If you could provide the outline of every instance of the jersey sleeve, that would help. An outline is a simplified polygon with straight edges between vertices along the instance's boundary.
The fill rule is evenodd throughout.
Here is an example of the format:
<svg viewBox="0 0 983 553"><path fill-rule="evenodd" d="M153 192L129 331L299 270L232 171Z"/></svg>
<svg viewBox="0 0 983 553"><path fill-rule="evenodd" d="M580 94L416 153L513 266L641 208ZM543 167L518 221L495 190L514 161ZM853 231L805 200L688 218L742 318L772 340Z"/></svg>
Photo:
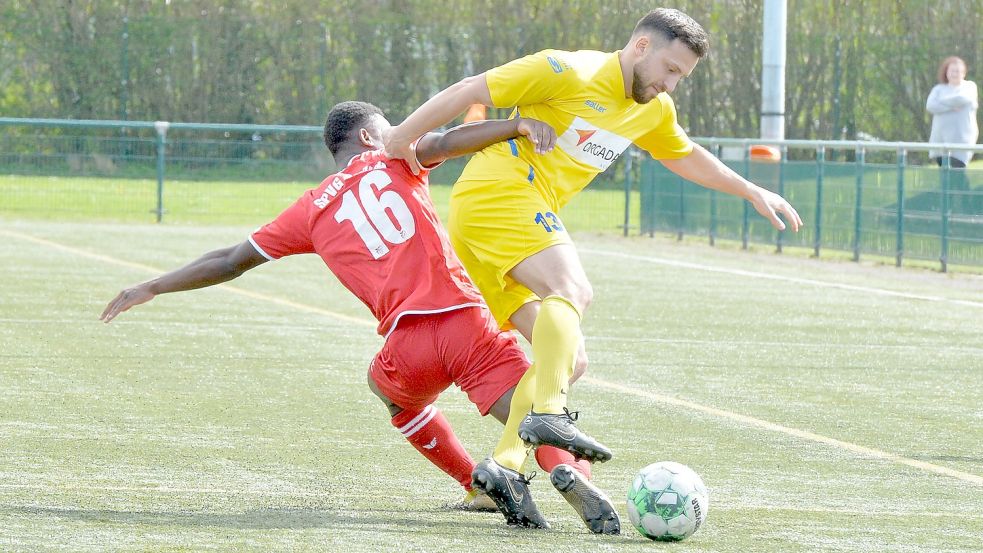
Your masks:
<svg viewBox="0 0 983 553"><path fill-rule="evenodd" d="M312 205L311 193L307 192L271 222L259 228L250 236L249 240L259 253L268 259L274 260L291 255L315 252L311 237L308 214L309 205Z"/></svg>
<svg viewBox="0 0 983 553"><path fill-rule="evenodd" d="M420 182L424 184L429 184L429 179L430 171L440 166L444 162L439 162L429 167L422 166L418 160L414 160L421 171L417 174L414 174L408 161L403 159L396 159L386 158L390 170L397 173L409 182ZM412 155L416 155L414 146ZM419 139L413 143L416 144Z"/></svg>
<svg viewBox="0 0 983 553"><path fill-rule="evenodd" d="M493 104L497 107L503 108L544 102L565 92L575 85L579 79L576 72L564 59L563 52L546 50L520 58L486 72L486 80Z"/></svg>
<svg viewBox="0 0 983 553"><path fill-rule="evenodd" d="M648 152L656 159L676 159L684 157L692 151L693 147L692 143L685 132L677 123L676 112L674 104L668 95L660 94L655 98L662 106L661 119L654 129L644 135L636 141L637 145Z"/></svg>

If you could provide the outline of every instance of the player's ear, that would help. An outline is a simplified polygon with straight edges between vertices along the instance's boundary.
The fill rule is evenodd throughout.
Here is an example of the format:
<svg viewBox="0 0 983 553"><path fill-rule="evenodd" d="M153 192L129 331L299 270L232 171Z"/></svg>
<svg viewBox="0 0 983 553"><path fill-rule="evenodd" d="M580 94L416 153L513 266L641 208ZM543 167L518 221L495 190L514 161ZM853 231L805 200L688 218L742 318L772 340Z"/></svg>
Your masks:
<svg viewBox="0 0 983 553"><path fill-rule="evenodd" d="M370 147L374 147L374 142L372 137L370 133L365 127L359 129L359 141L365 146Z"/></svg>

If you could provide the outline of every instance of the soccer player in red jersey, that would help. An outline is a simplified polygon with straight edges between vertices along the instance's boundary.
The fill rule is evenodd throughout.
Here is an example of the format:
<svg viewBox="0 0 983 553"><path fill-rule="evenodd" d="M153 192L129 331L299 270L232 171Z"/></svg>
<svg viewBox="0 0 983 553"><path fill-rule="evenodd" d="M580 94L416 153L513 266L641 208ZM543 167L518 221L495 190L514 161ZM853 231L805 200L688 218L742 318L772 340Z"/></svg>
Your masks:
<svg viewBox="0 0 983 553"><path fill-rule="evenodd" d="M131 307L150 301L158 294L195 289L228 281L263 263L296 254L318 254L338 279L370 309L386 342L369 366L369 387L389 408L393 424L420 453L463 485L471 498L484 490L511 524L549 528L531 497L521 466L501 465L494 454L477 465L460 444L447 420L433 404L439 394L453 383L465 391L483 416L490 413L505 425L515 387L530 365L512 333L501 332L451 247L428 193L428 171L447 158L474 152L498 141L526 137L538 151L549 152L557 136L551 126L528 118L478 122L423 136L414 145L414 162L425 169L416 176L406 161L390 159L382 149L383 137L392 128L379 108L363 102L344 102L331 109L325 125L324 140L341 170L304 194L274 220L256 231L240 244L208 253L186 266L119 292L100 316L107 323ZM536 451L536 459L547 472L565 472L567 485L556 486L593 532L618 533L621 524L609 499L589 481L591 465L566 451L543 446Z"/></svg>

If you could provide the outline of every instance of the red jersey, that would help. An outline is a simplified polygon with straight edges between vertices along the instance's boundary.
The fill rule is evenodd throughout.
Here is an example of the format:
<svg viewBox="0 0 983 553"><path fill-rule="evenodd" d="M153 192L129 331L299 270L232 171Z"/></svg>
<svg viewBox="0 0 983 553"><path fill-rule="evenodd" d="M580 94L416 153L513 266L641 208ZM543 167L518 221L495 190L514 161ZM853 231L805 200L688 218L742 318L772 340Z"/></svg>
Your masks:
<svg viewBox="0 0 983 553"><path fill-rule="evenodd" d="M319 187L309 190L274 220L253 233L249 240L259 253L271 260L294 254L317 253L339 280L367 306L379 322L378 334L388 336L402 315L436 313L485 304L451 247L446 232L440 223L428 191L428 171L414 176L404 161L390 159L379 149L353 158L345 169L326 178Z"/></svg>

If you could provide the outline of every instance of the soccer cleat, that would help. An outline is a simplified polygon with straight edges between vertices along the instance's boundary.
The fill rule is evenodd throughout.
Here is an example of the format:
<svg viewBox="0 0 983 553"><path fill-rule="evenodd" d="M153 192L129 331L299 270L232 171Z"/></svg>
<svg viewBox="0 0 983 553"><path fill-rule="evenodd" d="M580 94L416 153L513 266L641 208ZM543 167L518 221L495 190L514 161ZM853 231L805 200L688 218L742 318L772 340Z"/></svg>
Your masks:
<svg viewBox="0 0 983 553"><path fill-rule="evenodd" d="M463 498L458 502L444 506L449 509L473 512L500 512L494 501L482 490L478 488L474 488L466 492Z"/></svg>
<svg viewBox="0 0 983 553"><path fill-rule="evenodd" d="M605 493L588 480L583 474L566 464L560 464L551 471L550 480L553 485L580 516L590 531L596 534L616 535L620 533L620 519L612 503Z"/></svg>
<svg viewBox="0 0 983 553"><path fill-rule="evenodd" d="M579 430L575 423L578 417L579 412L571 412L565 407L563 414L538 414L531 411L521 422L518 429L519 437L525 442L534 446L545 445L551 445L568 451L579 457L586 459L592 462L604 462L613 458L610 450L593 438Z"/></svg>
<svg viewBox="0 0 983 553"><path fill-rule="evenodd" d="M473 487L484 491L495 503L509 525L537 528L549 529L550 525L541 514L535 504L528 488L530 479L515 471L503 467L491 458L487 458L476 465L472 473Z"/></svg>

